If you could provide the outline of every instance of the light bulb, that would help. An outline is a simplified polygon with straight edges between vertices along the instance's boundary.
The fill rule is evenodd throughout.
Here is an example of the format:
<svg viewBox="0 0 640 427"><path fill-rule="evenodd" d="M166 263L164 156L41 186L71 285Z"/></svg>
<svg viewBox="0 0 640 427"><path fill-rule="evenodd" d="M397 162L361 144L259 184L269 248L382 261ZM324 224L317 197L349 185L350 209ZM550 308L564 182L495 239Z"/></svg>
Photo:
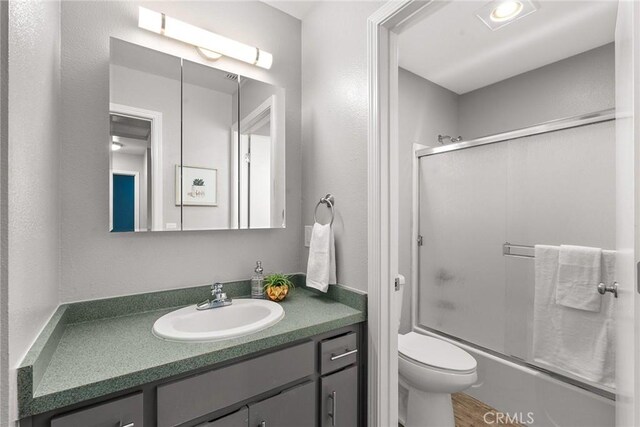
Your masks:
<svg viewBox="0 0 640 427"><path fill-rule="evenodd" d="M523 8L523 4L519 1L507 0L508 1L501 2L491 13L490 17L492 21L497 22L502 22L511 19L520 14Z"/></svg>

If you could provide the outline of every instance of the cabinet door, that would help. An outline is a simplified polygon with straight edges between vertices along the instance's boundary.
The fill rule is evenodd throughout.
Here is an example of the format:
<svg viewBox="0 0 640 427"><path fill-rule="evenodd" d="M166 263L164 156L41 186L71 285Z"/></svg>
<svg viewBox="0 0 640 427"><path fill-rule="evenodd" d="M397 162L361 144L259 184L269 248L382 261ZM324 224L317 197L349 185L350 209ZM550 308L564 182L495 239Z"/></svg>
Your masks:
<svg viewBox="0 0 640 427"><path fill-rule="evenodd" d="M357 366L355 365L346 369L321 378L321 407L320 409L321 427L353 427L358 425L358 383Z"/></svg>
<svg viewBox="0 0 640 427"><path fill-rule="evenodd" d="M233 413L213 421L208 422L200 424L195 427L248 427L248 407L244 407L241 409Z"/></svg>
<svg viewBox="0 0 640 427"><path fill-rule="evenodd" d="M171 427L185 423L237 403L304 378L313 374L316 366L315 345L311 340L303 343L197 375L158 386L157 391L157 427Z"/></svg>
<svg viewBox="0 0 640 427"><path fill-rule="evenodd" d="M309 382L285 391L277 395L257 403L249 405L249 427L315 427L316 423L316 394L315 390L316 386L316 382Z"/></svg>
<svg viewBox="0 0 640 427"><path fill-rule="evenodd" d="M127 427L143 427L143 400L142 393L138 393L127 397L114 400L69 413L57 416L51 420L51 427Z"/></svg>

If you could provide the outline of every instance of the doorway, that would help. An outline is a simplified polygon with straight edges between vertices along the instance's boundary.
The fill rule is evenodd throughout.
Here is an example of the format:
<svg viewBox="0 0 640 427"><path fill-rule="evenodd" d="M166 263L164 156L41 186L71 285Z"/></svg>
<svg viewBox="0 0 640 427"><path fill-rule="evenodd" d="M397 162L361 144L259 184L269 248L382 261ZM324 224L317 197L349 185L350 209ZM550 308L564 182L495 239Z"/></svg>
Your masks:
<svg viewBox="0 0 640 427"><path fill-rule="evenodd" d="M370 394L371 419L373 425L395 425L398 421L398 397L396 393L398 381L397 324L398 310L394 303L396 290L401 282L399 274L399 197L395 190L399 186L400 150L399 131L400 127L398 83L398 52L399 36L422 20L442 16L455 2L434 2L428 3L407 1L384 6L369 19L370 124L369 135L369 252L370 278L369 309L372 353L370 357ZM638 123L633 96L638 87L638 73L632 60L638 48L638 34L633 32L640 8L636 3L620 2L618 9L615 30L615 138L615 196L615 248L617 268L615 278L619 288L619 297L616 303L616 332L617 336L615 426L637 426L640 421L638 398L634 390L637 318L636 310L639 300L636 290L636 266L635 201L638 196L636 162L638 142L634 130ZM442 139L449 143L460 143L458 134L442 131ZM418 233L412 233L412 238L418 246ZM486 135L473 135L472 140ZM437 40L426 38L423 43ZM484 5L473 2L479 9Z"/></svg>
<svg viewBox="0 0 640 427"><path fill-rule="evenodd" d="M133 232L139 230L139 173L132 171L114 171L112 173L113 202L112 221L112 232Z"/></svg>

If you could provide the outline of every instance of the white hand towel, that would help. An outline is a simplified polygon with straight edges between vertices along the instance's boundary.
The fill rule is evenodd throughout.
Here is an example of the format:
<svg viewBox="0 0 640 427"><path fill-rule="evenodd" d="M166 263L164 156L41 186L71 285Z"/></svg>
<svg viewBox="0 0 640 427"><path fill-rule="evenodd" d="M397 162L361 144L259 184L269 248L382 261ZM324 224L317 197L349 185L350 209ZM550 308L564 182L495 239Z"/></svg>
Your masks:
<svg viewBox="0 0 640 427"><path fill-rule="evenodd" d="M606 387L613 390L615 386L614 377L615 356L614 311L614 299L609 295L604 296L600 312L570 309L555 303L555 286L558 281L560 248L556 246L535 245L535 287L532 358L535 363L552 371ZM602 251L602 280L611 284L615 276L615 251Z"/></svg>
<svg viewBox="0 0 640 427"><path fill-rule="evenodd" d="M556 286L555 297L556 304L576 309L596 312L600 312L602 298L596 289L601 280L601 266L602 250L598 248L564 245L560 247L559 259L558 282Z"/></svg>
<svg viewBox="0 0 640 427"><path fill-rule="evenodd" d="M330 224L323 225L316 222L313 227L310 245L306 280L307 286L317 289L323 292L327 291L329 284L336 284L335 249L335 242L332 228Z"/></svg>

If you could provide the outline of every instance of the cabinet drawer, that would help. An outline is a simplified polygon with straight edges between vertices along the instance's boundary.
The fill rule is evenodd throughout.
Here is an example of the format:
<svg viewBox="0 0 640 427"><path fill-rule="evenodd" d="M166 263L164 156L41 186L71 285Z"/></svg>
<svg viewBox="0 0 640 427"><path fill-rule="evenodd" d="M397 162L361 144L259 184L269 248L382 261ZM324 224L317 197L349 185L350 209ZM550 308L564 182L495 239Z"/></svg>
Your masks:
<svg viewBox="0 0 640 427"><path fill-rule="evenodd" d="M320 418L320 427L346 427L357 426L358 410L358 379L357 366L353 366L322 378L321 377Z"/></svg>
<svg viewBox="0 0 640 427"><path fill-rule="evenodd" d="M143 427L143 397L141 392L127 397L117 399L79 410L57 416L51 420L51 427L111 427L115 426L130 427Z"/></svg>
<svg viewBox="0 0 640 427"><path fill-rule="evenodd" d="M172 427L215 411L313 374L315 366L314 342L309 341L298 345L261 356L161 386L157 390L157 413L158 427Z"/></svg>
<svg viewBox="0 0 640 427"><path fill-rule="evenodd" d="M356 363L357 359L357 335L354 331L338 337L325 340L320 342L320 374L324 375L352 364Z"/></svg>
<svg viewBox="0 0 640 427"><path fill-rule="evenodd" d="M233 413L218 419L208 422L203 423L196 426L197 427L248 427L248 409L246 406Z"/></svg>
<svg viewBox="0 0 640 427"><path fill-rule="evenodd" d="M249 427L316 427L316 382L309 382L285 391L277 395L254 404L249 405Z"/></svg>

